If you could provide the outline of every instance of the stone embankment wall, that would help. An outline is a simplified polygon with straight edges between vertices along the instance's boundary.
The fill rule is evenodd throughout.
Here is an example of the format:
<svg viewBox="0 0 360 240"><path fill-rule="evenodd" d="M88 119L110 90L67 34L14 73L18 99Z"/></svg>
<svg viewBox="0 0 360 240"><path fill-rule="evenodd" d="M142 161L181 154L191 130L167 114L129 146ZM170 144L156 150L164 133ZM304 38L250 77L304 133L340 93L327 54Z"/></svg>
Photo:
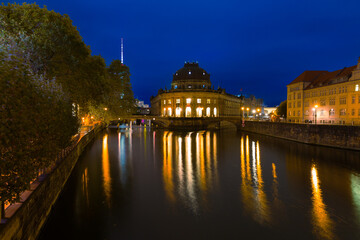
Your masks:
<svg viewBox="0 0 360 240"><path fill-rule="evenodd" d="M104 129L104 125L100 125L83 136L74 148L60 164L49 174L44 178L32 193L14 214L6 223L0 225L0 240L29 239L36 239L51 210L69 177L81 154L85 148L93 139L98 132Z"/></svg>
<svg viewBox="0 0 360 240"><path fill-rule="evenodd" d="M262 122L250 121L245 121L245 127L239 127L239 130L256 133L272 136L304 143L335 147L357 150L360 150L360 126L332 125L297 124L293 123Z"/></svg>

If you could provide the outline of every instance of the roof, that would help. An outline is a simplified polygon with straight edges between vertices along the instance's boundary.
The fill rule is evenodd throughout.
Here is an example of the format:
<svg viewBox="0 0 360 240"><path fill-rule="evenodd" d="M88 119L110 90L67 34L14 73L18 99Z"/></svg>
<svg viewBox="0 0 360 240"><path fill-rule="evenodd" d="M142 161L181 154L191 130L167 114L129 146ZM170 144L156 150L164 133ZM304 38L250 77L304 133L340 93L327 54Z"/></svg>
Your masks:
<svg viewBox="0 0 360 240"><path fill-rule="evenodd" d="M205 80L210 81L210 74L207 73L204 69L200 68L198 63L196 62L185 62L184 67L180 69L174 74L173 75L173 81L182 80Z"/></svg>
<svg viewBox="0 0 360 240"><path fill-rule="evenodd" d="M327 85L335 84L336 83L348 81L356 67L357 66L352 66L350 67L346 67L342 69L331 72L325 71L306 71L304 72L289 84L290 85L295 83L306 82L311 83L305 88L307 89L319 87Z"/></svg>

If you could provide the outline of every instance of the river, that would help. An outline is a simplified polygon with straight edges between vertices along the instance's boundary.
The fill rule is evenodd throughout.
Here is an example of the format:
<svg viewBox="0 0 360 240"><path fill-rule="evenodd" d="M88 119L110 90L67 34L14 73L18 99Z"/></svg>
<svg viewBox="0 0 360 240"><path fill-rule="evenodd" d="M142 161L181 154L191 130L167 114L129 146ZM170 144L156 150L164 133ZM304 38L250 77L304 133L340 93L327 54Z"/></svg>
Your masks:
<svg viewBox="0 0 360 240"><path fill-rule="evenodd" d="M56 204L38 239L219 239L360 239L360 152L308 145L255 134L238 133L233 131L204 131L182 132L137 128L119 131L108 129L99 134L83 153Z"/></svg>

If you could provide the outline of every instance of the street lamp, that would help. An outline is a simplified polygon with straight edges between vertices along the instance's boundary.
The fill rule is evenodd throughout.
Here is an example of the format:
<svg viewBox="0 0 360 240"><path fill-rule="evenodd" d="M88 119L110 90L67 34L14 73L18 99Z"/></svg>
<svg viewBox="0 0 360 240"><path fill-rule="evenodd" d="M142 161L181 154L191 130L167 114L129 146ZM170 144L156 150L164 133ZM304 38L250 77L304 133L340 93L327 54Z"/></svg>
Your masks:
<svg viewBox="0 0 360 240"><path fill-rule="evenodd" d="M242 107L241 106L242 114L242 123L244 126L244 109L246 108Z"/></svg>
<svg viewBox="0 0 360 240"><path fill-rule="evenodd" d="M314 113L314 122L316 126L317 118L317 111L318 105L315 105L313 109Z"/></svg>

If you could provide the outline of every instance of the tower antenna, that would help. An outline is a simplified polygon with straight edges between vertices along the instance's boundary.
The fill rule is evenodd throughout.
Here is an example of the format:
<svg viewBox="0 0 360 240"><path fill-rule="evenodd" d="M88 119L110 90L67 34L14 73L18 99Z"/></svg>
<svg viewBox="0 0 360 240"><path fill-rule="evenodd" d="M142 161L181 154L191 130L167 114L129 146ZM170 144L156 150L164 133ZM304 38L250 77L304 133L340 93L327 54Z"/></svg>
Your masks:
<svg viewBox="0 0 360 240"><path fill-rule="evenodd" d="M121 38L121 62L123 65L124 61L122 60L124 60L123 56L124 58L123 54L124 56L123 48L123 38Z"/></svg>

